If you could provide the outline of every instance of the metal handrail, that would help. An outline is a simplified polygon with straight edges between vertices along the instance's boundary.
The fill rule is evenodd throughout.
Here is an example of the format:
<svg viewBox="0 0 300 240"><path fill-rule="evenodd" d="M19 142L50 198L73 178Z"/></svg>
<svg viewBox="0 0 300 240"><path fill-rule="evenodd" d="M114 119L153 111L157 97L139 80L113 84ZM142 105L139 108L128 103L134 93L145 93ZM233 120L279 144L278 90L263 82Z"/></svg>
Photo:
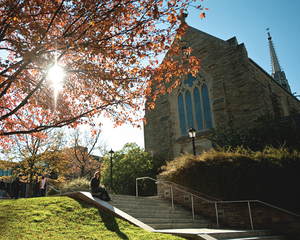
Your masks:
<svg viewBox="0 0 300 240"><path fill-rule="evenodd" d="M169 186L171 189L171 193L172 209L174 212L174 201L173 192L173 188L187 194L191 195L192 199L192 211L193 221L194 219L194 210L193 197L195 197L207 202L211 203L215 203L211 201L198 196L190 193L178 188L166 183L162 181L160 181L150 177L138 177L140 178L136 178L136 196L138 196L138 180L144 179L148 179L152 180L156 182L156 184L159 183Z"/></svg>
<svg viewBox="0 0 300 240"><path fill-rule="evenodd" d="M218 228L220 228L219 223L218 211L217 206L218 203L229 203L227 204L234 203L247 203L248 207L251 229L254 230L250 203L258 203L271 207L289 214L291 214L297 217L300 217L300 215L294 213L286 210L267 203L263 202L259 200L247 200L227 201L221 201L223 200L217 201L211 201L207 199L205 199L196 195L183 190L166 183L167 182L160 181L150 177L138 177L140 178L136 178L136 196L138 196L138 180L145 179L149 179L155 181L156 184L159 183L169 186L171 189L171 193L172 207L173 211L174 209L173 188L177 190L190 195L192 200L192 210L193 220L194 218L194 204L193 197L195 197L207 202L215 205L216 216L216 220ZM187 187L185 187L176 183L178 185L185 188ZM203 194L199 192L200 194L205 195Z"/></svg>
<svg viewBox="0 0 300 240"><path fill-rule="evenodd" d="M201 192L199 192L195 190L191 189L187 187L184 187L186 189L197 193L209 198L216 200L221 201L220 199L213 197L209 195L205 194ZM168 181L162 181L165 183L170 183L175 184L179 186L183 187L182 185Z"/></svg>
<svg viewBox="0 0 300 240"><path fill-rule="evenodd" d="M165 185L170 186L170 187L178 190L185 193L190 195L193 196L194 196L202 200L210 203L214 203L214 202L198 196L194 194L188 192L173 186L162 181L160 181L150 177L138 177L140 178L136 178L136 196L138 196L137 180L139 180L147 178L152 180L156 182L157 183L161 183ZM178 183L177 185L179 185Z"/></svg>
<svg viewBox="0 0 300 240"><path fill-rule="evenodd" d="M59 192L61 195L61 190L58 190L51 186L52 185L48 185L46 186L51 188L57 192Z"/></svg>
<svg viewBox="0 0 300 240"><path fill-rule="evenodd" d="M48 185L46 186L51 188L57 192L59 192L61 195L62 191L60 190L58 190L51 186L52 185ZM68 189L72 191L72 192L76 192L76 191L68 187L65 189Z"/></svg>

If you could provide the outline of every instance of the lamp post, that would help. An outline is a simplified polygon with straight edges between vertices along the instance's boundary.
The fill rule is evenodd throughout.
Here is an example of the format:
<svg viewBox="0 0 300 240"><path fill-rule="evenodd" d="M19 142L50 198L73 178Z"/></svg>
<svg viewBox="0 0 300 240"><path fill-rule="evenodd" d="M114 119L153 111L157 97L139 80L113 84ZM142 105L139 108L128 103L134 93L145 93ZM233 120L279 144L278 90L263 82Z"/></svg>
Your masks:
<svg viewBox="0 0 300 240"><path fill-rule="evenodd" d="M114 155L114 151L111 149L109 152L111 163L111 192L113 190L113 186L112 175L112 160Z"/></svg>
<svg viewBox="0 0 300 240"><path fill-rule="evenodd" d="M193 145L193 152L194 156L196 156L195 147L195 143L196 131L192 126L188 131L189 136L192 141Z"/></svg>

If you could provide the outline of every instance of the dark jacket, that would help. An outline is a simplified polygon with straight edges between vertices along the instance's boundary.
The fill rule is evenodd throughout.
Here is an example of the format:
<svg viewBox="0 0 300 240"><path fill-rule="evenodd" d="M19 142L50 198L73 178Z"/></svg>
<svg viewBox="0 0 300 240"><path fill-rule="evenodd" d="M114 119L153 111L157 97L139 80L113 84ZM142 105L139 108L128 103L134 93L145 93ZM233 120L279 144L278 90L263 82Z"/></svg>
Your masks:
<svg viewBox="0 0 300 240"><path fill-rule="evenodd" d="M5 190L6 189L5 186L5 182L1 180L0 183L0 190Z"/></svg>
<svg viewBox="0 0 300 240"><path fill-rule="evenodd" d="M19 191L21 186L21 183L19 177L18 177L13 181L13 185L12 186L14 190Z"/></svg>
<svg viewBox="0 0 300 240"><path fill-rule="evenodd" d="M98 179L94 177L91 179L91 189L96 188L98 188L100 184L100 179Z"/></svg>

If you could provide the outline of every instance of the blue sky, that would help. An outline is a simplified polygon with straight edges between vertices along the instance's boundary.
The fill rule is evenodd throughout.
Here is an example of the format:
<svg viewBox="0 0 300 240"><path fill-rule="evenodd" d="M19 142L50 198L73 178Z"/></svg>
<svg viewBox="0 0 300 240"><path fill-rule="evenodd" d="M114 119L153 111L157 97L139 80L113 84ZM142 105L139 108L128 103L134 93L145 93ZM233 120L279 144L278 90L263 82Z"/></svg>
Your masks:
<svg viewBox="0 0 300 240"><path fill-rule="evenodd" d="M299 64L300 52L299 42L300 38L300 0L290 0L286 1L282 0L204 0L199 2L204 6L210 8L206 13L206 18L202 20L199 19L199 15L196 10L190 9L187 23L191 26L223 40L227 40L235 36L239 43L244 43L248 52L248 57L252 59L266 71L271 74L271 63L266 29L269 28L275 48L278 57L282 68L285 72L291 88L292 92L296 92L300 95L300 81L299 83L300 68Z"/></svg>
<svg viewBox="0 0 300 240"><path fill-rule="evenodd" d="M235 36L239 44L244 43L248 53L248 57L255 61L259 65L267 72L271 74L271 63L266 29L269 29L281 67L284 70L292 91L300 95L300 64L299 66L300 50L299 44L300 36L300 0L206 0L200 1L198 0L195 5L201 4L210 10L206 11L206 16L202 21L200 18L200 12L194 9L189 9L186 21L189 25L225 41ZM104 123L102 139L106 139L109 149L120 150L126 142L136 142L139 146L144 147L144 136L142 130L135 129L127 125L113 129L112 123L108 122Z"/></svg>

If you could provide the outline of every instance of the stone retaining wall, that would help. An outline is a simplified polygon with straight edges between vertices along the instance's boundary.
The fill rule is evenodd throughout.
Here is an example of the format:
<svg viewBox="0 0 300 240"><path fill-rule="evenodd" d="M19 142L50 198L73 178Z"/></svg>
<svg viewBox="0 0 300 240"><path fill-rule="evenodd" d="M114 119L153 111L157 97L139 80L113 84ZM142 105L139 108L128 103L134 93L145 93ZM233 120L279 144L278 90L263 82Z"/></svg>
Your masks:
<svg viewBox="0 0 300 240"><path fill-rule="evenodd" d="M251 229L251 223L248 205L248 201L242 202L222 203L218 200L199 193L192 190L164 180L161 176L157 176L157 180L168 184L157 183L158 198L166 198L171 200L171 196L173 191L173 197L175 202L192 210L192 199L194 204L195 213L198 213L210 219L216 223L217 221L216 212L218 215L218 220L220 228ZM250 206L253 228L254 230L267 229L284 234L291 235L295 239L300 239L300 217L264 204L260 202L249 202ZM188 194L174 188L178 188L186 192L188 192L198 196L193 198ZM173 186L171 190L169 185Z"/></svg>

